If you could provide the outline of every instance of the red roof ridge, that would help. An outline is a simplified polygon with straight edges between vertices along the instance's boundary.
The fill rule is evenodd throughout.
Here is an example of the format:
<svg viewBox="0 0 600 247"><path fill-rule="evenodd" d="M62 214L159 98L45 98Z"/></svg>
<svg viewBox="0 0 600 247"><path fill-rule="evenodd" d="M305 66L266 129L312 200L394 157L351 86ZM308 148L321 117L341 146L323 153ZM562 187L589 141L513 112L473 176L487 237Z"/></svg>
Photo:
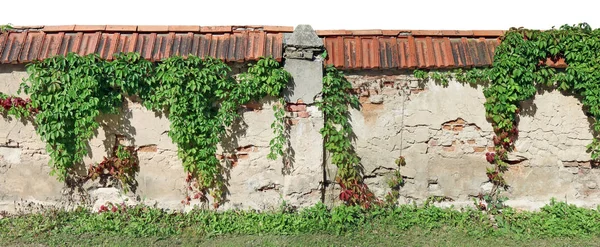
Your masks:
<svg viewBox="0 0 600 247"><path fill-rule="evenodd" d="M33 26L14 26L10 31L42 31L46 33L63 32L104 32L129 32L150 33L173 32L213 33L228 33L248 31L263 31L273 33L292 33L295 27L289 26L279 26L257 25L240 25L218 26L181 25L56 25L52 26L38 25Z"/></svg>
<svg viewBox="0 0 600 247"><path fill-rule="evenodd" d="M496 38L504 35L505 30L392 30L370 29L363 30L318 30L316 31L319 36L433 36L456 37L492 37Z"/></svg>
<svg viewBox="0 0 600 247"><path fill-rule="evenodd" d="M15 26L13 31L20 31L27 30L31 31L56 32L96 32L100 31L113 32L138 32L142 33L147 32L183 32L206 33L228 33L246 31L258 31L292 33L295 27L290 26L243 25L213 26L183 25L57 25L53 26L36 25L32 26ZM432 36L455 37L492 37L496 38L504 35L507 30L399 30L371 29L341 30L315 30L319 36Z"/></svg>

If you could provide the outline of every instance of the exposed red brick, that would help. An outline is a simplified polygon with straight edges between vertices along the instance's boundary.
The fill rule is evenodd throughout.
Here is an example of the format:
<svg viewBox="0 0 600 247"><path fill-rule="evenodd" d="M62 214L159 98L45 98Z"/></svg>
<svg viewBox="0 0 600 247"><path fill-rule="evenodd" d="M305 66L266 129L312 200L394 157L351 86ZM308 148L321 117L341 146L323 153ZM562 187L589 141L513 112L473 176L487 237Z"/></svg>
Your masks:
<svg viewBox="0 0 600 247"><path fill-rule="evenodd" d="M443 127L441 127L445 130L452 130L452 126L450 125L443 125Z"/></svg>
<svg viewBox="0 0 600 247"><path fill-rule="evenodd" d="M487 151L490 152L494 152L495 151L495 147L487 147Z"/></svg>
<svg viewBox="0 0 600 247"><path fill-rule="evenodd" d="M486 151L486 147L473 147L473 151L476 152L484 152Z"/></svg>
<svg viewBox="0 0 600 247"><path fill-rule="evenodd" d="M304 104L287 104L287 111L292 112L302 112L307 110L307 106Z"/></svg>
<svg viewBox="0 0 600 247"><path fill-rule="evenodd" d="M589 169L592 167L591 162L587 161L589 162L570 161L565 161L564 163L563 161L563 166L566 167L579 167Z"/></svg>
<svg viewBox="0 0 600 247"><path fill-rule="evenodd" d="M567 65L564 58L560 58L555 64L555 68L566 68L567 66Z"/></svg>
<svg viewBox="0 0 600 247"><path fill-rule="evenodd" d="M443 147L443 151L448 152L453 152L457 149L456 148L455 146L450 146L446 147Z"/></svg>
<svg viewBox="0 0 600 247"><path fill-rule="evenodd" d="M411 93L414 94L418 94L427 90L424 89L416 88L413 89L410 89Z"/></svg>
<svg viewBox="0 0 600 247"><path fill-rule="evenodd" d="M307 112L298 112L297 114L299 118L307 118L311 115Z"/></svg>
<svg viewBox="0 0 600 247"><path fill-rule="evenodd" d="M148 145L144 146L140 146L138 149L138 152L157 152L157 145Z"/></svg>
<svg viewBox="0 0 600 247"><path fill-rule="evenodd" d="M549 58L547 58L546 61L540 61L539 64L541 65L545 63L547 66L555 68L566 68L567 66L567 65L564 58L560 58L555 61L553 59Z"/></svg>
<svg viewBox="0 0 600 247"><path fill-rule="evenodd" d="M454 126L453 127L453 131L461 131L465 128L464 127L463 125L456 125Z"/></svg>
<svg viewBox="0 0 600 247"><path fill-rule="evenodd" d="M476 140L472 139L471 139L467 141L467 143L472 145L476 143Z"/></svg>
<svg viewBox="0 0 600 247"><path fill-rule="evenodd" d="M258 150L258 148L253 145L246 145L248 146L244 146L236 148L237 151L240 152L246 153L251 152L257 152Z"/></svg>
<svg viewBox="0 0 600 247"><path fill-rule="evenodd" d="M592 163L590 162L581 162L580 165L581 168L590 169L592 168Z"/></svg>
<svg viewBox="0 0 600 247"><path fill-rule="evenodd" d="M295 125L299 123L299 120L297 119L289 119L285 122L289 125Z"/></svg>
<svg viewBox="0 0 600 247"><path fill-rule="evenodd" d="M249 154L236 154L237 159L247 159L249 158Z"/></svg>
<svg viewBox="0 0 600 247"><path fill-rule="evenodd" d="M457 124L462 125L467 123L463 120L465 119L459 118L458 118L455 120L446 122L446 124L450 124L453 125Z"/></svg>
<svg viewBox="0 0 600 247"><path fill-rule="evenodd" d="M262 107L263 105L255 101L252 101L244 105L242 105L242 107L249 111L263 110L262 109Z"/></svg>

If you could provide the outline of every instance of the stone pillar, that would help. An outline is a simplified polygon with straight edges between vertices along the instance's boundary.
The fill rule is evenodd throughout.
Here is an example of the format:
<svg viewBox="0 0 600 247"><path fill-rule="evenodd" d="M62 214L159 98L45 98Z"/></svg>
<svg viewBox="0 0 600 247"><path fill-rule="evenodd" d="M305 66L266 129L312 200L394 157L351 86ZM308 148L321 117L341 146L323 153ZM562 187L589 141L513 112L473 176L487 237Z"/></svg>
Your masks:
<svg viewBox="0 0 600 247"><path fill-rule="evenodd" d="M289 140L290 139L288 156L284 158L284 165L285 185L283 191L283 199L290 205L297 207L306 207L314 205L322 200L324 175L323 170L323 140L319 132L324 123L323 114L318 109L315 104L320 97L323 85L323 60L322 55L324 51L323 41L317 35L310 25L300 25L295 28L294 33L284 36L285 62L284 67L293 77L285 93L285 98L287 103Z"/></svg>
<svg viewBox="0 0 600 247"><path fill-rule="evenodd" d="M320 39L310 25L300 25L295 28L293 33L285 37L284 44L285 53L284 54L285 62L284 69L293 75L293 80L285 93L286 101L292 103L296 103L300 100L306 104L313 104L322 91L323 67L323 60L321 55L324 51L324 45L322 39Z"/></svg>

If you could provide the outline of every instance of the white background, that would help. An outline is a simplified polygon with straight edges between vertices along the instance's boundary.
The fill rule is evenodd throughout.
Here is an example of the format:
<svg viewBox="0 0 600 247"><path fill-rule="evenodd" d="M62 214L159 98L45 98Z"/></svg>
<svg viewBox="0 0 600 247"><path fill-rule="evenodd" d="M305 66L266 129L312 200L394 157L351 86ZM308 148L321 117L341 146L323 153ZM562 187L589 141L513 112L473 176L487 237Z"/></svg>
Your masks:
<svg viewBox="0 0 600 247"><path fill-rule="evenodd" d="M575 24L585 21L594 28L600 27L600 7L595 0L571 0L567 1L549 0L422 0L403 1L383 0L352 1L324 0L299 0L295 1L275 0L221 0L201 1L165 0L159 1L141 0L0 0L0 24L27 25L111 24L136 25L268 25L294 26L301 24L310 24L315 29L456 29L460 30L473 29L507 29L511 27L523 27L535 29L549 29L553 26L559 27L563 24Z"/></svg>

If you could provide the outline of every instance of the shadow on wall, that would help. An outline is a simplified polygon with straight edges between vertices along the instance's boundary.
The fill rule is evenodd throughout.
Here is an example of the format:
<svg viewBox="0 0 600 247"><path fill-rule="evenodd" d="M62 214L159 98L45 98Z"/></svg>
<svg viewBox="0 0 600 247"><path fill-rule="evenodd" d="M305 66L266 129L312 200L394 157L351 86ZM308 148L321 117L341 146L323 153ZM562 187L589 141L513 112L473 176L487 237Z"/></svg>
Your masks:
<svg viewBox="0 0 600 247"><path fill-rule="evenodd" d="M221 145L223 149L221 164L224 164L223 169L223 179L225 187L223 193L223 202L228 202L228 196L231 195L228 186L230 186L229 181L231 177L230 173L232 168L237 165L238 160L237 153L239 149L239 137L246 135L246 131L248 126L242 117L232 123L231 127L221 139Z"/></svg>
<svg viewBox="0 0 600 247"><path fill-rule="evenodd" d="M551 92L558 89L554 86L536 85L536 95L529 99L520 102L520 110L519 115L522 116L534 117L537 112L538 108L534 103L535 98L539 95L543 95L546 93ZM587 117L588 124L590 130L594 136L598 136L598 132L594 130L594 125L595 121L592 115L589 111L586 106L581 103L583 96L582 96L571 91L560 91L561 94L567 97L573 97L577 99L580 103L581 109Z"/></svg>

